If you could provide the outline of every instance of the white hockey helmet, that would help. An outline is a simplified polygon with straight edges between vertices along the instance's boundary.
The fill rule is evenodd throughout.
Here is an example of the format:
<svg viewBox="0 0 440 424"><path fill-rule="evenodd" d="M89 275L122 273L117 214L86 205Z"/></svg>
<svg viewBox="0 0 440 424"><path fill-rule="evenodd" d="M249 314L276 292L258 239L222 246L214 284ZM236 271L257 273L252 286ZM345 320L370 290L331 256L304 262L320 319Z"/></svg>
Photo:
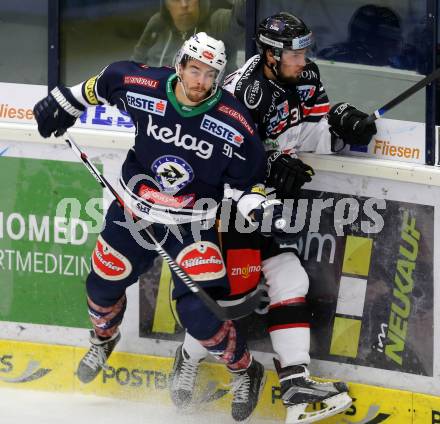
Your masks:
<svg viewBox="0 0 440 424"><path fill-rule="evenodd" d="M225 48L223 41L215 39L209 36L204 31L199 33L195 34L185 41L176 56L175 65L177 74L179 75L179 66L184 58L186 56L190 58L196 59L212 67L218 71L215 81L215 86L212 91L216 91L217 87L222 81L227 61L226 57Z"/></svg>

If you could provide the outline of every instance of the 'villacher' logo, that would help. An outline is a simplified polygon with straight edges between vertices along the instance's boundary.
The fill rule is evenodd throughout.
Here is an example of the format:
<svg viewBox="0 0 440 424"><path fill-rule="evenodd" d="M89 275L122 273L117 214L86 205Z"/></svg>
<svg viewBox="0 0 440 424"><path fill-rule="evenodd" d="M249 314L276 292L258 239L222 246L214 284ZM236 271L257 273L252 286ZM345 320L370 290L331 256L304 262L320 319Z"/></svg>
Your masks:
<svg viewBox="0 0 440 424"><path fill-rule="evenodd" d="M193 280L200 281L204 281L212 279L220 278L226 275L226 271L219 247L211 242L205 241L203 242L196 242L184 248L177 256L176 261L191 277Z"/></svg>
<svg viewBox="0 0 440 424"><path fill-rule="evenodd" d="M185 268L189 268L200 265L211 264L222 264L222 260L214 256L212 256L209 258L204 259L202 256L194 258L188 259L183 261L182 264Z"/></svg>
<svg viewBox="0 0 440 424"><path fill-rule="evenodd" d="M131 273L132 267L130 261L123 255L110 246L100 235L97 240L95 248L92 255L92 266L94 271L101 277L107 280L116 281L124 279Z"/></svg>
<svg viewBox="0 0 440 424"><path fill-rule="evenodd" d="M125 268L116 265L111 261L107 261L104 259L102 253L97 250L95 253L96 256L99 261L105 266L114 271L119 272L117 271L121 271Z"/></svg>

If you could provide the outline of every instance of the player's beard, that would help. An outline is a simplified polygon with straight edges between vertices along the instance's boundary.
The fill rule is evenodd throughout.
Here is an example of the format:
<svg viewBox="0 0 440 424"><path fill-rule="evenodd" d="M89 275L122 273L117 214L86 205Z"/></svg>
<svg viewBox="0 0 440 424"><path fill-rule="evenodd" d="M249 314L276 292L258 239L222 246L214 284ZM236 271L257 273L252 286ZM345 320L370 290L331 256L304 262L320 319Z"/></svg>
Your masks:
<svg viewBox="0 0 440 424"><path fill-rule="evenodd" d="M184 90L184 92L186 96L191 102L196 103L200 103L204 101L209 95L209 90L204 90L200 88L194 87L190 87L182 81L181 82L182 86Z"/></svg>
<svg viewBox="0 0 440 424"><path fill-rule="evenodd" d="M295 75L286 75L286 74L283 69L283 66L279 61L277 66L278 70L277 80L281 83L286 84L297 84L304 68L303 67L299 68L295 68L298 69L298 70ZM290 66L286 66L289 70Z"/></svg>
<svg viewBox="0 0 440 424"><path fill-rule="evenodd" d="M277 78L279 82L286 84L296 84L299 80L299 78L301 75L302 70L298 72L298 74L294 76L288 75L286 75L281 69L278 71L278 75Z"/></svg>
<svg viewBox="0 0 440 424"><path fill-rule="evenodd" d="M298 81L298 77L296 77L286 76L281 73L279 73L278 77L278 81L284 84L296 84Z"/></svg>
<svg viewBox="0 0 440 424"><path fill-rule="evenodd" d="M208 96L208 91L204 90L188 89L188 92L187 90L186 94L188 98L191 102L199 103L205 100Z"/></svg>

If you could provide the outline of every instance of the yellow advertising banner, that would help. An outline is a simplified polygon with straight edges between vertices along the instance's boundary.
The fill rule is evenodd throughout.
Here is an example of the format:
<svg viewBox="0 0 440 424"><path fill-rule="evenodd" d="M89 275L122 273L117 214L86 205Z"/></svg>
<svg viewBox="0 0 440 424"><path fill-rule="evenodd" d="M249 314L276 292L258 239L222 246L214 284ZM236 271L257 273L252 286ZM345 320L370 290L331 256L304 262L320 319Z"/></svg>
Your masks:
<svg viewBox="0 0 440 424"><path fill-rule="evenodd" d="M51 345L4 340L0 340L0 387L18 388L59 392L76 392L141 401L158 402L164 405L171 405L168 393L168 379L172 368L173 358L158 357L120 352L114 352L108 363L108 367L99 374L95 381L84 385L75 377L76 366L87 349L68 346ZM387 424L429 424L440 423L440 397L426 395L380 387L350 383L350 393L354 401L350 408L343 413L319 422L331 424L377 424L383 422ZM229 411L231 398L229 382L230 375L222 364L206 362L201 364L197 387L194 397L196 403L205 410L214 410ZM284 422L285 410L282 405L277 376L274 371L269 370L263 393L255 414L262 418L278 419ZM320 405L313 405L318 410Z"/></svg>

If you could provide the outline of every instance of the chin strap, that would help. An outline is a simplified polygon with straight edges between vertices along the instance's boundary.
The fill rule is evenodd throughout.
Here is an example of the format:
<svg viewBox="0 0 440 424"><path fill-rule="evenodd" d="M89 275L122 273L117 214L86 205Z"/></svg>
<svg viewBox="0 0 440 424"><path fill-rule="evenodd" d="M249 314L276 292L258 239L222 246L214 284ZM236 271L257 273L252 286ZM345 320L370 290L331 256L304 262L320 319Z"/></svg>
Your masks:
<svg viewBox="0 0 440 424"><path fill-rule="evenodd" d="M273 74L278 80L279 76L279 73L277 67L278 69L278 60L276 63L271 66L269 65L268 64L269 68Z"/></svg>
<svg viewBox="0 0 440 424"><path fill-rule="evenodd" d="M281 60L281 55L279 55L279 59L277 59L276 52L274 52L274 56L276 61L277 62L271 65L267 62L266 53L265 51L264 53L264 63L267 67L272 73L274 77L278 80L279 78L279 74L278 67L279 63Z"/></svg>
<svg viewBox="0 0 440 424"><path fill-rule="evenodd" d="M283 78L280 74L278 68L278 66L281 60L276 59L276 63L271 65L270 65L266 62L265 61L265 66L271 71L277 82L277 83L282 84L287 84L292 82L293 81Z"/></svg>

